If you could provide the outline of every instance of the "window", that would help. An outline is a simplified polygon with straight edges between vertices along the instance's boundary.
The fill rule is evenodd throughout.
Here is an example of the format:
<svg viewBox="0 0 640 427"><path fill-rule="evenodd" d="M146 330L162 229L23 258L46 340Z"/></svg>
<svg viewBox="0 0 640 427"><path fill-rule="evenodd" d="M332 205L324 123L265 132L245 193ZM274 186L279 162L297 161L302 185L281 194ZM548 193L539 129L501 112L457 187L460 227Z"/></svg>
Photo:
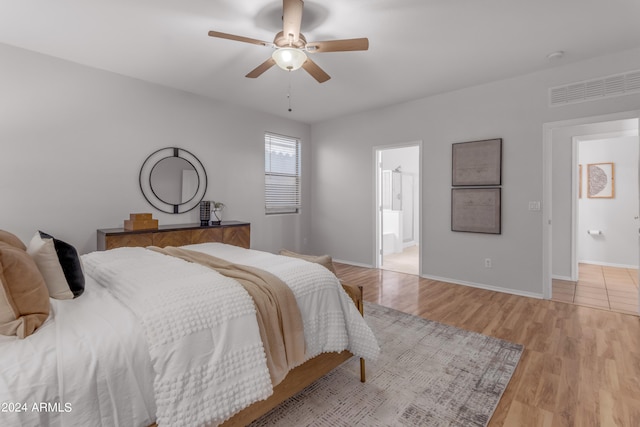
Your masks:
<svg viewBox="0 0 640 427"><path fill-rule="evenodd" d="M265 133L265 204L266 214L298 213L301 207L300 180L300 172L301 158L300 153L301 147L300 140L296 138L269 133Z"/></svg>

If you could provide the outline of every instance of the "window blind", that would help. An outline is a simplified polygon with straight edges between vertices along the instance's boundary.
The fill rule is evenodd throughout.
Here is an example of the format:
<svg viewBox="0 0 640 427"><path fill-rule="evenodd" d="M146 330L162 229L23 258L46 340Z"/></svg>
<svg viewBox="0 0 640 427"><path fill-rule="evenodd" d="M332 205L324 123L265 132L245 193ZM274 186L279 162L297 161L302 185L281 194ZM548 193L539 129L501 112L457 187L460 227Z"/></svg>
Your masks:
<svg viewBox="0 0 640 427"><path fill-rule="evenodd" d="M301 147L300 140L296 138L269 133L265 133L265 210L267 214L298 213L301 207L300 176L301 157L300 153Z"/></svg>

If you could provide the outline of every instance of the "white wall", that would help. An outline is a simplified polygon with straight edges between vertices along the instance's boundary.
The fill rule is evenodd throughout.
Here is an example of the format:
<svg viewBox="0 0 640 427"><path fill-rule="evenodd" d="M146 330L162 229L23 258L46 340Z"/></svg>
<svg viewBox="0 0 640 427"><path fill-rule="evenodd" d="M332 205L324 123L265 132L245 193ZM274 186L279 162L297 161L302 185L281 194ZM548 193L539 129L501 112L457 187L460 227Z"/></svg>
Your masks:
<svg viewBox="0 0 640 427"><path fill-rule="evenodd" d="M579 164L583 165L582 196L578 204L579 220L577 233L578 239L578 261L606 265L637 268L639 252L637 229L639 224L638 218L638 136L628 136L611 139L583 141L579 142ZM615 197L611 199L587 198L587 164L613 162L614 168ZM601 230L603 235L589 235L586 230Z"/></svg>
<svg viewBox="0 0 640 427"><path fill-rule="evenodd" d="M208 189L204 198L226 203L225 218L252 222L252 247L273 251L286 247L298 251L309 230L309 209L303 209L302 215L264 216L264 132L269 131L303 138L303 204L310 205L310 129L308 125L221 103L205 98L0 44L0 207L0 228L14 232L27 243L37 229L41 229L73 244L83 253L95 249L97 228L121 227L130 212L152 212L162 225L199 222L198 209L181 215L161 214L148 204L141 193L138 182L139 169L147 156L161 147L175 146L189 150L201 160L208 174Z"/></svg>
<svg viewBox="0 0 640 427"><path fill-rule="evenodd" d="M569 64L520 77L434 96L312 125L314 189L311 244L314 252L332 254L335 258L372 266L374 253L374 194L373 147L393 142L423 140L422 217L422 271L428 276L538 297L543 294L543 228L542 211L528 211L528 201L542 201L543 179L543 123L636 109L640 108L640 94L552 108L548 107L548 88L563 84L640 68L640 49L578 63ZM451 143L485 139L503 137L502 235L490 235L451 232L450 225ZM493 258L493 268L484 268L484 258ZM343 186L342 182L352 182L351 186Z"/></svg>

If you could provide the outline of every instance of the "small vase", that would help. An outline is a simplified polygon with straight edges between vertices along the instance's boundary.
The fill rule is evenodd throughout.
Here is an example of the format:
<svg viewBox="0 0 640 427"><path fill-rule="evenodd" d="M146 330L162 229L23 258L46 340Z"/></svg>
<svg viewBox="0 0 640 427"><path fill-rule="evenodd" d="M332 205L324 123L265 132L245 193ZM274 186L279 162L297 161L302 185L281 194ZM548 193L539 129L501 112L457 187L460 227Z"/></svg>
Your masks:
<svg viewBox="0 0 640 427"><path fill-rule="evenodd" d="M214 208L213 213L215 220L213 220L211 221L212 225L220 225L221 223L222 213L222 209L215 209Z"/></svg>

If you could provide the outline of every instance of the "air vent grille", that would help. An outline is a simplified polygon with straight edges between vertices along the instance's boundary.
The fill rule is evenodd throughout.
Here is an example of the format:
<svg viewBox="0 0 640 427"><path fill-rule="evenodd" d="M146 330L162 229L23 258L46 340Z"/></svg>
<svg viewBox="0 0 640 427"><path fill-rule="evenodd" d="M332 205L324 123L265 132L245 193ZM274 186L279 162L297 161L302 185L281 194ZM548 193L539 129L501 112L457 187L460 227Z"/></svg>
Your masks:
<svg viewBox="0 0 640 427"><path fill-rule="evenodd" d="M630 94L640 92L640 70L608 76L551 88L549 90L549 106L558 106L600 99Z"/></svg>

